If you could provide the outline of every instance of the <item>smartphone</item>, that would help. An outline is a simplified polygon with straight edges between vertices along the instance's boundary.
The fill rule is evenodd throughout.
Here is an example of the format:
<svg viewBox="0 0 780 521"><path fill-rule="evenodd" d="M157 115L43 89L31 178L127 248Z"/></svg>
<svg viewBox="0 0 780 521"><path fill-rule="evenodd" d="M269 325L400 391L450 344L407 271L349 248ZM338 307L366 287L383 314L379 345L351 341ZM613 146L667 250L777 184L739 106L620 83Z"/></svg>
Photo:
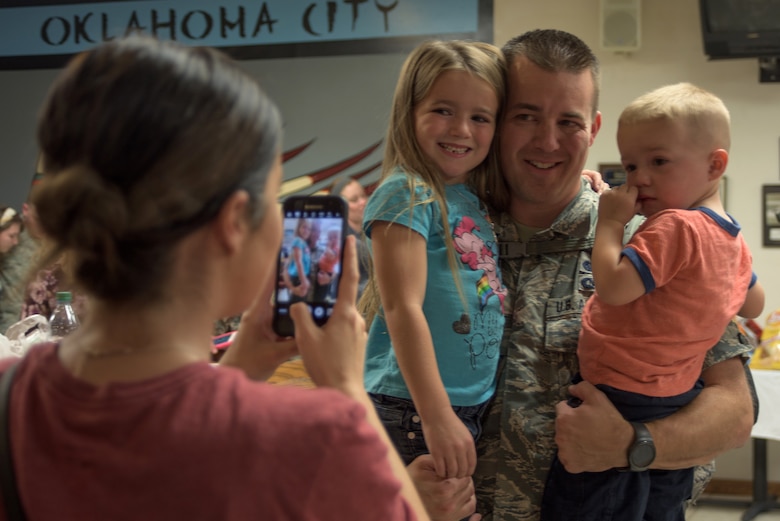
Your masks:
<svg viewBox="0 0 780 521"><path fill-rule="evenodd" d="M341 197L324 195L293 196L286 199L282 204L283 222L283 238L278 257L277 277L274 298L274 313L273 328L279 336L294 336L294 327L290 315L290 305L303 300L308 306L314 321L319 326L323 326L331 315L336 296L343 258L344 243L347 232L347 205Z"/></svg>

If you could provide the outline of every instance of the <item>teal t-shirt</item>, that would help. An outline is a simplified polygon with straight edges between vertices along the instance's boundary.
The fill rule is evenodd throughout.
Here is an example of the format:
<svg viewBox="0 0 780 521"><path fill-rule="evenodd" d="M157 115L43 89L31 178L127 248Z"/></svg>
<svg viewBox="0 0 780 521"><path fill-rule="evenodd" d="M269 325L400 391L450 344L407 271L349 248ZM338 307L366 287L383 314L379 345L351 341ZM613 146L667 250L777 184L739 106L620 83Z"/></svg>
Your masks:
<svg viewBox="0 0 780 521"><path fill-rule="evenodd" d="M291 253L296 248L301 249L301 259L304 272L303 274L298 274L297 264L291 260L288 266L288 272L290 276L295 277L303 278L308 276L310 272L311 254L308 244L301 237L295 236L290 249Z"/></svg>
<svg viewBox="0 0 780 521"><path fill-rule="evenodd" d="M448 229L443 231L440 208L430 196L432 190L419 182L415 186L414 207L409 206L411 195L406 174L395 173L382 182L369 199L364 214L364 229L370 242L373 221L388 221L411 228L427 241L427 277L423 309L432 335L436 357L441 377L453 406L472 406L486 401L494 393L499 350L504 325L503 302L507 291L501 282L498 264L498 246L485 210L474 193L464 184L446 186ZM412 399L400 371L381 308L369 331L365 379L368 392ZM457 262L466 308L459 294L449 263L443 233L450 234L455 245Z"/></svg>

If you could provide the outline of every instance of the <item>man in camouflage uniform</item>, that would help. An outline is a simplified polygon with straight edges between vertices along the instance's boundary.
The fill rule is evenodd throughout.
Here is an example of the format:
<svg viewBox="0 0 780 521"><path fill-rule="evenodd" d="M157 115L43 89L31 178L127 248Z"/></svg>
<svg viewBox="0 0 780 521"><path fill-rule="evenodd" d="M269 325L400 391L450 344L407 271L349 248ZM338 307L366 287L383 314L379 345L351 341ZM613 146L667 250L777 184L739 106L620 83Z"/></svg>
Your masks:
<svg viewBox="0 0 780 521"><path fill-rule="evenodd" d="M35 188L42 180L40 156L32 178L27 201L23 203L21 215L25 226L19 237L19 243L6 258L0 268L0 282L5 290L0 293L0 333L4 334L9 327L20 320L28 284L32 277L32 271L39 259L41 247L40 234L35 207L30 202L30 196Z"/></svg>
<svg viewBox="0 0 780 521"><path fill-rule="evenodd" d="M538 520L542 493L554 452L559 445L561 458L571 472L594 471L627 466L627 450L634 438L633 430L596 389L585 382L573 390L584 403L575 410L560 402L568 399L571 379L578 369L576 354L582 308L594 290L590 258L599 198L579 176L602 121L596 108L598 97L598 63L588 47L574 36L558 31L532 31L509 42L503 49L509 63L506 113L500 131L501 166L512 198L506 205L497 197L496 206L504 210L496 220L496 230L501 246L502 275L513 309L504 337L497 393L486 420L474 478L477 489L478 509L486 521ZM687 421L668 422L671 417L648 424L658 451L655 465L667 468L685 467L704 463L722 451L741 445L747 439L752 421L749 390L740 356L750 349L739 343L735 327L726 342L722 341L709 353L705 366L703 399L687 411L677 412ZM708 480L711 472L703 467L697 474L698 492ZM709 373L707 368L720 361L728 361Z"/></svg>

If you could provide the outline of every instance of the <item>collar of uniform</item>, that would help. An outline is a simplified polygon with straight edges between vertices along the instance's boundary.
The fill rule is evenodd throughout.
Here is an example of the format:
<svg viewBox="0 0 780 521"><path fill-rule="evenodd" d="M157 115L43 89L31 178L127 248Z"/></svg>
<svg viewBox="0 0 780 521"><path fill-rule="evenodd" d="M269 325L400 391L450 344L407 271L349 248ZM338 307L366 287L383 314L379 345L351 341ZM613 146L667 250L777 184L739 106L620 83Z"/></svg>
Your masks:
<svg viewBox="0 0 780 521"><path fill-rule="evenodd" d="M545 241L561 239L581 239L593 237L598 213L598 196L590 187L587 181L583 179L580 189L577 195L558 216L549 228L540 231L534 235L530 242ZM496 220L496 233L500 242L520 241L521 235L520 226L511 216L508 212L502 212Z"/></svg>

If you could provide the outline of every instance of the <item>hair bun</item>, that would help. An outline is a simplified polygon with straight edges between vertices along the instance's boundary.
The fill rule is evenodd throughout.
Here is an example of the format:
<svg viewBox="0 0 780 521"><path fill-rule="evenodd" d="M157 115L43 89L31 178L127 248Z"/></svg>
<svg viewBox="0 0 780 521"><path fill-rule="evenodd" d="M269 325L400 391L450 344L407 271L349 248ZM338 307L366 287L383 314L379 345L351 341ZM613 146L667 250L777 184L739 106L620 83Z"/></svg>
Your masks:
<svg viewBox="0 0 780 521"><path fill-rule="evenodd" d="M115 252L115 242L127 231L128 221L125 200L117 187L103 180L99 173L80 163L57 173L46 175L44 182L40 183L33 197L42 231L62 249L73 250L79 256L111 258Z"/></svg>

